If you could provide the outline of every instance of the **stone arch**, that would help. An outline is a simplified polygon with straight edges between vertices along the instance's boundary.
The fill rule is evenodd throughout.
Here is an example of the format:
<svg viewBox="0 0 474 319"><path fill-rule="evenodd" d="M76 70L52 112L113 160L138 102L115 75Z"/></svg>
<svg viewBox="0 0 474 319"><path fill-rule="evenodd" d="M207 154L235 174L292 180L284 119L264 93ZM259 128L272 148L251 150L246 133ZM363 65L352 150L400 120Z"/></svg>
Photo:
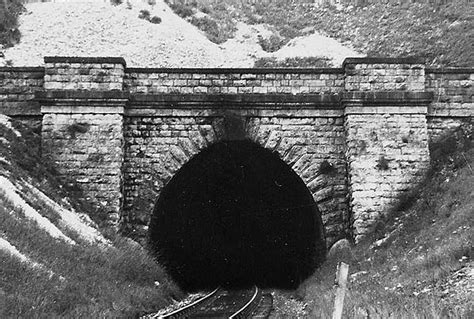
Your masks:
<svg viewBox="0 0 474 319"><path fill-rule="evenodd" d="M140 117L126 118L125 125L125 149L124 178L126 182L124 186L125 197L122 230L133 237L142 238L146 233L155 201L164 186L168 183L178 170L194 156L210 145L221 140L223 135L222 131L223 119L219 117L199 116L151 116L149 117Z"/></svg>
<svg viewBox="0 0 474 319"><path fill-rule="evenodd" d="M265 148L279 154L280 158L301 178L311 193L321 212L327 233L328 245L343 236L349 222L349 215L347 207L346 168L343 145L344 141L344 132L341 119L336 117L314 117L253 117L248 119L246 129L248 138Z"/></svg>
<svg viewBox="0 0 474 319"><path fill-rule="evenodd" d="M308 189L299 176L275 153L247 139L228 139L224 137L224 141L211 145L192 158L181 167L159 194L150 223L149 236L149 246L164 265L168 264L173 277L188 289L201 288L205 285L226 284L237 285L255 282L265 286L293 287L308 276L324 258L326 249L325 237L320 214Z"/></svg>
<svg viewBox="0 0 474 319"><path fill-rule="evenodd" d="M170 116L127 119L125 126L128 135L126 149L125 179L128 183L125 190L125 210L128 218L124 224L129 224L146 232L155 201L161 190L181 167L197 154L212 144L225 140L233 140L248 139L271 151L278 153L280 157L303 181L311 193L321 212L329 244L338 239L348 227L348 214L346 201L345 168L343 149L343 127L341 118L310 115L305 117L273 116L264 116L258 112L252 113L238 109L209 113L199 116ZM321 166L325 161L331 170L321 174Z"/></svg>

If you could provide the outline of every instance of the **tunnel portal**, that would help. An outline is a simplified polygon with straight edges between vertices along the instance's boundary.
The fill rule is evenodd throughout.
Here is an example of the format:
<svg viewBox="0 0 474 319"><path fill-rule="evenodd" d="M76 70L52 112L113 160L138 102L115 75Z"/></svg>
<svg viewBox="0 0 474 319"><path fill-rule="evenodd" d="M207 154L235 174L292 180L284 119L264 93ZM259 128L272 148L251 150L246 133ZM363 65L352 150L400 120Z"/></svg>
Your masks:
<svg viewBox="0 0 474 319"><path fill-rule="evenodd" d="M321 216L310 193L301 179L277 154L250 141L244 140L219 142L200 152L181 168L163 189L155 205L149 229L150 248L176 281L184 288L190 290L212 287L217 285L238 286L253 284L265 287L293 288L313 272L317 265L323 261L326 250Z"/></svg>

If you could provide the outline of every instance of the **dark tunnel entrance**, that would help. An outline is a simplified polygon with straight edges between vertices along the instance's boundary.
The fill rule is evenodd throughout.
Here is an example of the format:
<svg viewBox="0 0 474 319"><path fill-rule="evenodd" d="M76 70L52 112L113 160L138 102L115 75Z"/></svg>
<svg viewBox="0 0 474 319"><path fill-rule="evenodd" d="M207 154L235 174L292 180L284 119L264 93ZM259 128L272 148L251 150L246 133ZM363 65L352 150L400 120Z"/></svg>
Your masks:
<svg viewBox="0 0 474 319"><path fill-rule="evenodd" d="M278 155L250 141L230 141L216 143L195 156L179 170L163 190L155 206L149 230L151 248L173 277L184 288L190 290L213 287L217 285L236 286L255 284L264 287L294 288L314 270L324 259L326 250L321 218L310 192L299 177Z"/></svg>

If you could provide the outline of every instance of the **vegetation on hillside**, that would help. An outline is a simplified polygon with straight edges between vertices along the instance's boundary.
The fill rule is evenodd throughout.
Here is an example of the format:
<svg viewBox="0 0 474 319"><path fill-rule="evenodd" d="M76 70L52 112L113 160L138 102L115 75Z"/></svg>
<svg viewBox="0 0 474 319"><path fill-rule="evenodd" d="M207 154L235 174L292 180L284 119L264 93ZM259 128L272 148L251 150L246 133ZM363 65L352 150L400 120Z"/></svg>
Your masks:
<svg viewBox="0 0 474 319"><path fill-rule="evenodd" d="M7 185L0 186L0 317L5 318L54 318L58 317L75 318L83 317L98 318L134 317L158 310L171 302L173 298L181 298L182 294L163 269L142 247L130 240L109 232L108 245L104 239L96 244L88 241L64 225L65 221L58 210L51 207L60 206L64 209L81 213L87 212L87 206L68 195L68 187L55 177L56 173L47 162L39 156L39 137L35 129L31 129L15 121L10 122L6 116L0 116L0 178L6 179L16 186L16 192L23 200L13 201ZM26 212L27 207L32 207L53 226L73 241L52 237L51 232ZM14 253L7 245L11 245L25 257L23 259ZM39 192L45 193L46 197L37 196ZM83 216L79 218L85 223L88 219ZM56 204L46 201L47 197L53 200Z"/></svg>
<svg viewBox="0 0 474 319"><path fill-rule="evenodd" d="M20 32L18 29L18 15L25 10L20 0L0 0L0 46L9 47L19 42L20 38Z"/></svg>
<svg viewBox="0 0 474 319"><path fill-rule="evenodd" d="M212 5L212 14L211 11L211 6L203 5L198 2L200 1L175 1L165 0L165 1L177 15L187 20L192 24L205 33L209 40L215 43L220 44L233 37L236 27L237 20L234 19L233 13L231 8L228 7L229 3L221 2L214 2ZM196 14L200 11L200 15Z"/></svg>
<svg viewBox="0 0 474 319"><path fill-rule="evenodd" d="M472 258L474 251L474 238L472 230L474 226L474 152L472 125L455 130L431 145L432 163L425 181L408 195L400 199L399 203L380 224L374 237L351 249L343 249L332 255L323 267L319 270L299 288L298 296L308 303L310 317L330 317L334 298L333 279L337 261L344 261L350 264L350 279L344 310L346 317L415 318L472 318L474 314L474 300L469 289L469 281L472 285Z"/></svg>
<svg viewBox="0 0 474 319"><path fill-rule="evenodd" d="M329 58L323 57L301 57L287 58L284 60L279 60L273 57L274 58L260 58L255 61L254 67L257 68L316 68L328 68L333 66Z"/></svg>
<svg viewBox="0 0 474 319"><path fill-rule="evenodd" d="M275 29L274 34L268 38L260 41L265 50L274 51L286 44L290 39L316 31L324 33L343 42L351 44L356 49L371 56L390 56L395 57L418 56L425 57L429 65L444 66L450 65L463 66L474 66L472 50L474 43L474 21L472 14L474 8L472 2L464 0L453 0L445 4L413 3L404 5L377 3L361 7L342 7L327 5L318 7L306 1L294 1L280 0L256 2L225 0L219 2L208 0L175 0L170 2L171 7L178 15L196 21L195 14L199 11L205 14L205 18L213 23L206 23L206 27L202 28L202 24L195 24L207 33L212 42L221 43L233 36L237 21L243 21L249 24L266 23Z"/></svg>

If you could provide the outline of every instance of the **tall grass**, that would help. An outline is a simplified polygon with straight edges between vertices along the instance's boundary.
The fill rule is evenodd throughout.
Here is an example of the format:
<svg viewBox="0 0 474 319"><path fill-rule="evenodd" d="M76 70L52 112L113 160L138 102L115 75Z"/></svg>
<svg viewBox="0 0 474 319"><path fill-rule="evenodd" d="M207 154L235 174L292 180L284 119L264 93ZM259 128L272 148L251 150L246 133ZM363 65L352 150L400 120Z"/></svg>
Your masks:
<svg viewBox="0 0 474 319"><path fill-rule="evenodd" d="M43 270L34 267L18 260L7 252L0 250L0 318L39 318L54 318L58 317L75 318L99 318L134 317L157 310L170 303L173 298L180 298L182 294L163 269L141 246L116 234L110 237L114 239L111 246L89 245L73 232L64 232L79 244L73 245L53 238L33 221L26 218L21 208L13 204L0 191L0 237L6 240L33 261L44 266ZM4 125L0 125L0 134L4 140L0 144L0 156L6 160L0 163L0 174L6 176L13 182L20 184L22 179L37 187L57 202L67 206L72 204L78 211L87 212L87 205L78 204L76 198L68 196L66 187L55 177L55 173L46 160L41 160L36 146L38 135L20 123L12 121L12 126L20 132L21 136L15 134ZM40 199L30 194L25 186L20 194L28 203L57 226L61 223L56 212L44 206Z"/></svg>
<svg viewBox="0 0 474 319"><path fill-rule="evenodd" d="M52 276L29 267L4 252L0 252L0 289L5 293L6 303L2 315L8 317L133 317L157 310L168 304L173 297L177 298L182 295L158 263L148 255L146 251L118 236L113 246L102 248L95 246L70 245L52 238L32 222L21 218L21 211L7 203L0 196L0 228L2 236L18 249L29 257L45 266L56 275Z"/></svg>

